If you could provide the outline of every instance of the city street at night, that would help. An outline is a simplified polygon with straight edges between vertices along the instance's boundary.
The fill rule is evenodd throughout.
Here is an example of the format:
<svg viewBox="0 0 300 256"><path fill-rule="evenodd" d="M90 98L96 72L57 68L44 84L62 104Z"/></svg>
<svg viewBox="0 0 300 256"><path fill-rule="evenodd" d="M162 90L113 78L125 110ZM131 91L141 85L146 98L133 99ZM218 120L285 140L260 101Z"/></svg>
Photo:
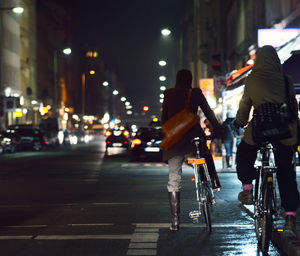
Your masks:
<svg viewBox="0 0 300 256"><path fill-rule="evenodd" d="M170 212L166 188L168 173L167 165L154 159L145 159L133 162L128 152L120 149L113 149L105 153L104 139L89 144L75 145L54 151L22 152L0 156L1 165L0 176L1 181L0 234L1 256L38 255L54 255L58 256L73 255L194 255L259 255L252 218L240 206L236 196L241 188L234 171L219 172L222 188L221 192L216 193L216 204L212 213L213 229L211 235L207 232L202 217L198 224L189 219L189 212L195 208L194 184L191 180L192 176L192 169L185 165L183 169L183 182L181 206L181 229L177 232L169 231ZM268 255L280 255L272 245Z"/></svg>

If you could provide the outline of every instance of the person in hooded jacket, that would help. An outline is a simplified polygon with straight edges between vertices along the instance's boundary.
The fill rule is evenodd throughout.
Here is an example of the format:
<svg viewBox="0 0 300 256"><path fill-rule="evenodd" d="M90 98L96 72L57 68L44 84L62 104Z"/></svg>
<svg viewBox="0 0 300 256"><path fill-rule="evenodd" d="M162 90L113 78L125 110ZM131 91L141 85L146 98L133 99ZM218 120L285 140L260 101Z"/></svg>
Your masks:
<svg viewBox="0 0 300 256"><path fill-rule="evenodd" d="M190 105L191 108L196 114L199 106L214 128L216 136L221 136L223 129L216 118L200 88L192 88L192 75L190 71L184 69L177 72L175 88L172 88L165 91L164 96L164 100L162 108L162 125L173 116L185 107L189 90L192 89ZM195 146L191 142L193 138L197 137L206 138L203 130L199 124L195 124L180 141L168 150L163 152L163 161L168 162L169 172L169 178L167 186L171 211L171 223L170 230L175 231L179 230L180 206L180 193L181 187L182 165L186 155L196 152ZM213 159L205 143L201 147L201 151L206 160L213 185L213 189L219 190L221 186L217 175Z"/></svg>
<svg viewBox="0 0 300 256"><path fill-rule="evenodd" d="M224 131L222 139L225 148L226 154L225 158L226 160L226 166L227 168L231 168L232 166L231 160L233 152L233 148L235 133L236 135L236 130L234 126L235 116L232 112L227 112L226 116L226 120L223 122L222 126L224 127Z"/></svg>
<svg viewBox="0 0 300 256"><path fill-rule="evenodd" d="M271 46L267 45L259 49L256 60L251 73L245 80L245 84L244 93L239 104L235 124L237 126L243 127L247 125L249 118L249 114L252 107L256 108L264 103L280 103L287 102L284 77L282 71L282 65L275 49ZM291 106L293 117L291 122L287 124L291 133L291 137L272 144L275 148L274 154L277 167L277 177L282 206L285 211L285 232L296 235L296 211L299 205L299 193L297 189L296 174L293 161L294 152L294 146L297 140L297 112L298 106L295 97L295 92L291 78L288 77L288 86L292 104ZM253 187L252 182L255 178L256 173L254 165L259 147L253 140L252 131L252 123L251 120L245 130L244 135L237 151L237 172L238 178L242 183L243 191L239 193L238 198L243 204L253 204Z"/></svg>

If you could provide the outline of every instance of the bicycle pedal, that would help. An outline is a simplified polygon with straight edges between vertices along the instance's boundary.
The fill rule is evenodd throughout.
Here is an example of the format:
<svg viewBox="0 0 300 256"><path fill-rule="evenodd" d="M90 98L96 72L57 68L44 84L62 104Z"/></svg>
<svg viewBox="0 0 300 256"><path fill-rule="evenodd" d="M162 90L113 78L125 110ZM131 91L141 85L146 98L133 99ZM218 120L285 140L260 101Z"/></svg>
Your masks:
<svg viewBox="0 0 300 256"><path fill-rule="evenodd" d="M194 222L194 219L197 219L198 222L198 218L201 216L201 212L196 210L195 211L191 211L189 214L189 216L192 220L193 219Z"/></svg>

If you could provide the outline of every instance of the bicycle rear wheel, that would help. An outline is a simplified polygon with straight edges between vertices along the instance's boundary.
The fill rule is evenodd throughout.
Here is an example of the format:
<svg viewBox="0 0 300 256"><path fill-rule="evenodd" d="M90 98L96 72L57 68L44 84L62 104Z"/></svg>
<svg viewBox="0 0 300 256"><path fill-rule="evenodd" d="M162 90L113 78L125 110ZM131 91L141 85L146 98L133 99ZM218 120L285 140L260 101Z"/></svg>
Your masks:
<svg viewBox="0 0 300 256"><path fill-rule="evenodd" d="M268 182L264 191L263 204L263 210L264 210L263 214L262 225L261 242L261 246L263 254L267 254L268 251L271 238L273 225L273 220L272 216L273 212L273 186L272 182Z"/></svg>
<svg viewBox="0 0 300 256"><path fill-rule="evenodd" d="M210 197L210 192L208 187L205 187L207 186L203 184L202 187L203 185L203 195L201 195L205 197L205 199L202 204L202 210L205 221L207 228L207 229L210 233L212 231L211 216L211 211L210 206L211 208Z"/></svg>

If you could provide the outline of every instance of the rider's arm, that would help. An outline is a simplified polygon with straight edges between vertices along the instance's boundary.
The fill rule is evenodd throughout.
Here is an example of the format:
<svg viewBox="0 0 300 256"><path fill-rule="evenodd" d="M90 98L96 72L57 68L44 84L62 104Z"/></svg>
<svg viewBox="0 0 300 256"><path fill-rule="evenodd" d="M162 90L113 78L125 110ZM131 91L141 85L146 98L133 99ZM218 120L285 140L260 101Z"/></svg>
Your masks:
<svg viewBox="0 0 300 256"><path fill-rule="evenodd" d="M243 127L247 125L249 119L249 115L252 105L252 101L250 97L248 91L248 87L246 83L244 90L244 93L240 101L239 106L236 117L236 121L235 122L241 127Z"/></svg>

